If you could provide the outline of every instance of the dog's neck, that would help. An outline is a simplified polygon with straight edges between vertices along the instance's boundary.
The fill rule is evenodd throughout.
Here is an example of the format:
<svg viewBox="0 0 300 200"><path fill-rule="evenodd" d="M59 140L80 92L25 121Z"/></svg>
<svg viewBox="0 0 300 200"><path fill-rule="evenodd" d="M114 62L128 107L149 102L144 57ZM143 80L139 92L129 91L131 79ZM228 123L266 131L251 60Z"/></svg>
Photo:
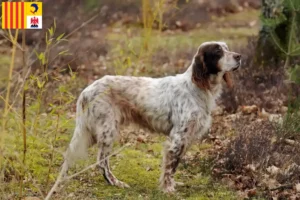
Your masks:
<svg viewBox="0 0 300 200"><path fill-rule="evenodd" d="M210 89L207 91L205 92L212 93L210 94L216 98L221 94L222 86L223 77L225 72L220 72L216 74L213 74L209 75L209 79ZM190 85L199 89L195 83L194 84L192 80L193 66L193 62L188 68L182 75L186 77L186 78L190 83Z"/></svg>
<svg viewBox="0 0 300 200"><path fill-rule="evenodd" d="M211 90L212 95L216 98L220 96L222 89L222 82L224 74L224 72L220 72L217 74L213 74L209 76L209 80L211 87L210 92Z"/></svg>

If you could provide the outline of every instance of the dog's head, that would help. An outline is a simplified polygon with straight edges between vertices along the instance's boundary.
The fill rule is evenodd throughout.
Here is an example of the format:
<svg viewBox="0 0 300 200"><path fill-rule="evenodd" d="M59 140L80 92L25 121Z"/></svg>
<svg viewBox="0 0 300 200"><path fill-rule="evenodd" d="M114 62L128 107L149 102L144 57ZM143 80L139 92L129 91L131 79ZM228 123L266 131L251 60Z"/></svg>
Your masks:
<svg viewBox="0 0 300 200"><path fill-rule="evenodd" d="M216 75L219 73L224 74L223 77L229 88L232 86L230 75L230 72L238 69L241 65L241 55L237 53L229 51L228 46L223 42L206 42L201 44L195 56L194 55L192 80L197 86L203 89L210 89L210 85L209 80L210 75Z"/></svg>

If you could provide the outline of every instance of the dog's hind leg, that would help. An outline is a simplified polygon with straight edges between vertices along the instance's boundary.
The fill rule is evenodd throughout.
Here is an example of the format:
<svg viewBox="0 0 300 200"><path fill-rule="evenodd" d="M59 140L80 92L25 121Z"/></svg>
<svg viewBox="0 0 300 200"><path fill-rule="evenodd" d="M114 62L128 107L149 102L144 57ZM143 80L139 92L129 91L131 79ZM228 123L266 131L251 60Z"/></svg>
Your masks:
<svg viewBox="0 0 300 200"><path fill-rule="evenodd" d="M104 123L102 127L98 129L97 134L97 141L99 148L98 157L99 167L103 176L107 182L111 185L112 185L123 188L128 188L129 186L125 183L117 179L113 174L110 169L109 163L109 159L108 157L111 153L113 145L114 142L119 133L118 126L119 128L118 122L117 120L111 119L112 120L106 119L106 123Z"/></svg>

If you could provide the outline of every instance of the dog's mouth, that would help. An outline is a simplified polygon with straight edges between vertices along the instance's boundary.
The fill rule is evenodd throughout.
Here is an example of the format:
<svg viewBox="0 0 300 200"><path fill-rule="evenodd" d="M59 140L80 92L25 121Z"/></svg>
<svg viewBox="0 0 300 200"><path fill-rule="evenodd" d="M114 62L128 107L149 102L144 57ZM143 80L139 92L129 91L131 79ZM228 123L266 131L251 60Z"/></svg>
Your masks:
<svg viewBox="0 0 300 200"><path fill-rule="evenodd" d="M239 66L240 68L241 62L238 62L235 68L233 68L233 72L234 71L238 70Z"/></svg>
<svg viewBox="0 0 300 200"><path fill-rule="evenodd" d="M240 66L239 65L232 70L234 71L238 70L238 69Z"/></svg>

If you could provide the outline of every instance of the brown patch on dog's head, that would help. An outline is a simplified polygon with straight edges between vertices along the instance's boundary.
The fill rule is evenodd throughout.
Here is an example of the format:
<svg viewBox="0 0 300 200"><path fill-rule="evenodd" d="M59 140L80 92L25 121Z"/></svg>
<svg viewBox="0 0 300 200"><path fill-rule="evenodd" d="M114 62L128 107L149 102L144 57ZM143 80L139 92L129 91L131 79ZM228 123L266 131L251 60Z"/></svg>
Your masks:
<svg viewBox="0 0 300 200"><path fill-rule="evenodd" d="M210 90L209 75L214 74L216 74L222 70L219 65L219 61L224 55L223 49L222 48L219 44L215 43L210 43L205 45L201 45L197 53L194 58L192 80L197 86L198 87L205 90Z"/></svg>
<svg viewBox="0 0 300 200"><path fill-rule="evenodd" d="M195 56L194 65L192 71L193 69L192 76L192 80L197 86L198 87L202 89L207 90L211 87L210 86L207 74L207 68L203 60L203 58L202 54L197 54L199 55Z"/></svg>

